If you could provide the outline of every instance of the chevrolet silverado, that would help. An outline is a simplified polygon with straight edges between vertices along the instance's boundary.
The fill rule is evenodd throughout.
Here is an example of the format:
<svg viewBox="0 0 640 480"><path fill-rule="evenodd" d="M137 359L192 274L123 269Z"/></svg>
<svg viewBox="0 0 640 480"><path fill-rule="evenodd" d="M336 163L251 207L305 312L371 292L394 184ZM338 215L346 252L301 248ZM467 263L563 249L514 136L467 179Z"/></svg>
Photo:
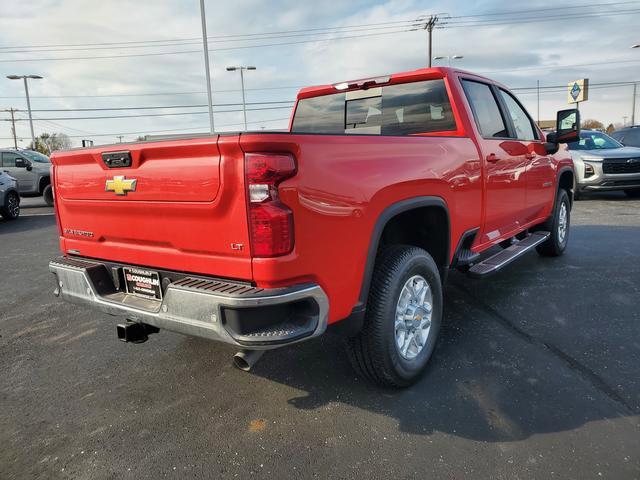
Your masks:
<svg viewBox="0 0 640 480"><path fill-rule="evenodd" d="M51 157L61 256L49 264L56 281L55 296L127 319L116 328L121 341L141 342L160 329L222 341L239 348L235 365L248 370L263 351L311 339L331 328L345 336L351 362L360 374L379 384L400 387L416 382L434 350L443 315L443 284L451 268L478 278L494 273L533 249L546 256L561 256L568 243L574 176L571 157L557 145L579 139L579 111L558 111L558 131L545 137L515 96L505 86L478 75L449 68L433 68L306 88L298 93L288 132L251 132L204 135L56 152Z"/></svg>

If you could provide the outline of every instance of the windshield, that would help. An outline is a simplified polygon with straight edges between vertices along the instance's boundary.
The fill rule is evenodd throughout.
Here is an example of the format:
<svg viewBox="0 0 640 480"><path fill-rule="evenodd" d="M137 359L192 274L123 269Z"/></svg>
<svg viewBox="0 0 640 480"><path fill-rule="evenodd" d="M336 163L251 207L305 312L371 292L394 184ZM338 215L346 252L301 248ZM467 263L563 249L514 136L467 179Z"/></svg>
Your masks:
<svg viewBox="0 0 640 480"><path fill-rule="evenodd" d="M38 152L29 150L22 150L24 151L19 152L30 160L39 163L50 163L50 161L48 157Z"/></svg>
<svg viewBox="0 0 640 480"><path fill-rule="evenodd" d="M580 141L570 143L566 146L570 150L591 150L612 149L621 148L623 144L621 144L609 136L603 133L595 131L582 131L580 134Z"/></svg>

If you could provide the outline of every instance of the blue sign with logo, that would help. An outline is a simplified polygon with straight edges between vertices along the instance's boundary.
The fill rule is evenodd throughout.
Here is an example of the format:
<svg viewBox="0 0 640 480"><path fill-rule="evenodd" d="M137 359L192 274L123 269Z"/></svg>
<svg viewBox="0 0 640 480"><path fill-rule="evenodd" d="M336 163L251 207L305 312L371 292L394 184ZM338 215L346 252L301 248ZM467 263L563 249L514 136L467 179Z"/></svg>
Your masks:
<svg viewBox="0 0 640 480"><path fill-rule="evenodd" d="M573 86L570 91L570 94L574 100L575 101L579 97L581 90L581 89L577 82L576 81L573 85Z"/></svg>

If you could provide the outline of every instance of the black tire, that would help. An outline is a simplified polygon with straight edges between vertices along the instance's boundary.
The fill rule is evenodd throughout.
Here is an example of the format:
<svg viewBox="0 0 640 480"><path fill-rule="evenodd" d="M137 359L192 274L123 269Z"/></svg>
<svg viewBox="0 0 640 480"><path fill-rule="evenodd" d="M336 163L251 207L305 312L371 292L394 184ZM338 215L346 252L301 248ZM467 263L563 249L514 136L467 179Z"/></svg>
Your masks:
<svg viewBox="0 0 640 480"><path fill-rule="evenodd" d="M355 370L362 376L379 385L390 387L405 387L414 383L423 372L434 349L441 324L443 306L441 281L438 269L433 259L425 250L413 246L396 245L384 248L379 254L373 274L363 329L357 336L347 340L348 353ZM403 357L396 343L396 310L401 293L406 283L416 275L421 276L429 285L432 297L431 325L421 349L412 360ZM422 316L416 320L421 321Z"/></svg>
<svg viewBox="0 0 640 480"><path fill-rule="evenodd" d="M624 190L625 195L631 198L640 198L640 188L638 189L630 189Z"/></svg>
<svg viewBox="0 0 640 480"><path fill-rule="evenodd" d="M571 205L567 191L561 188L557 194L553 215L542 229L552 232L548 240L536 247L539 254L543 256L549 256L554 257L562 255L567 247L570 231L570 227ZM563 205L566 213L566 224L564 237L561 234L561 225L560 218Z"/></svg>
<svg viewBox="0 0 640 480"><path fill-rule="evenodd" d="M18 193L12 191L6 194L5 199L5 203L0 209L0 214L4 219L9 220L13 220L19 217L20 211L19 202L20 204L20 198Z"/></svg>
<svg viewBox="0 0 640 480"><path fill-rule="evenodd" d="M51 184L44 186L43 193L43 198L46 204L50 207L54 205L54 201L53 192Z"/></svg>
<svg viewBox="0 0 640 480"><path fill-rule="evenodd" d="M573 187L573 200L576 201L583 199L584 199L584 193L579 190L577 182L575 177L574 176Z"/></svg>

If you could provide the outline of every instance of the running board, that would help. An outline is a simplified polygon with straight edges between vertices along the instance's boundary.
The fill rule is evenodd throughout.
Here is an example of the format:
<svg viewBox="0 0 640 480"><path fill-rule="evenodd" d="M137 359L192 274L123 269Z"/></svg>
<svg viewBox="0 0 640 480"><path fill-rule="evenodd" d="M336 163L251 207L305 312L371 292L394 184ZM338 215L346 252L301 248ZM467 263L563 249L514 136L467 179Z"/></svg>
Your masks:
<svg viewBox="0 0 640 480"><path fill-rule="evenodd" d="M470 268L468 272L469 276L476 278L480 278L498 271L548 239L551 232L540 231L531 234L525 238L490 257L476 264Z"/></svg>

